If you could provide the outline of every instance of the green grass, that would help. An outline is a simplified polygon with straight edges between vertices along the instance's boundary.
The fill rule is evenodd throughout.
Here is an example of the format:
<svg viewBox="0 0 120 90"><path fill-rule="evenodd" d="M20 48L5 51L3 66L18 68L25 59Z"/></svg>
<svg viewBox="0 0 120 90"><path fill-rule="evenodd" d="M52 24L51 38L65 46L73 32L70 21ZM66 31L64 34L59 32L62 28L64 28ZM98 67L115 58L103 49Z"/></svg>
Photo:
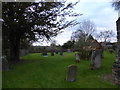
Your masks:
<svg viewBox="0 0 120 90"><path fill-rule="evenodd" d="M49 52L48 57L42 57L40 53L29 54L29 55L22 57L21 58L23 62L21 63L19 63L13 66L11 70L6 72L3 72L3 88L113 88L118 87L107 81L102 79L101 76L107 74L111 74L112 70L111 72L112 65L115 59L115 55L107 52L105 52L104 55L105 56L103 60L102 61L102 66L100 69L96 70L90 70L90 61L86 60L81 60L81 62L79 63L75 63L75 58L74 53L64 53L64 56L62 56L55 54L55 56L51 56ZM69 82L65 81L67 66L71 64L75 64L78 66L76 80L75 82Z"/></svg>

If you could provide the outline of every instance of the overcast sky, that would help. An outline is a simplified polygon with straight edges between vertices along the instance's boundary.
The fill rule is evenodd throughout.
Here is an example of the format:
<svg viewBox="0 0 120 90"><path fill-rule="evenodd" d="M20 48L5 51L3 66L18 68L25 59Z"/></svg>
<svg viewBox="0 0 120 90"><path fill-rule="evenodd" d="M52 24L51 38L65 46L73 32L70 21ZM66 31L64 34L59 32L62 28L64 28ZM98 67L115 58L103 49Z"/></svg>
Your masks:
<svg viewBox="0 0 120 90"><path fill-rule="evenodd" d="M84 14L76 19L79 21L79 22L85 19L88 19L94 22L97 28L97 29L96 33L100 31L109 30L113 30L116 34L116 21L118 18L118 12L116 11L114 11L114 9L111 5L112 0L80 0L80 2L76 5L74 9L76 13L77 12L82 14ZM65 29L63 33L59 34L55 39L57 42L57 44L63 45L63 43L68 42L66 41L70 40L71 35L74 30L75 32L78 27L73 27L75 28L69 28ZM46 43L44 42L43 44L37 43L32 44L35 45L41 45L45 46L46 45L50 45L50 43ZM70 2L75 2L75 0L67 0ZM112 38L112 41L116 41L117 40Z"/></svg>

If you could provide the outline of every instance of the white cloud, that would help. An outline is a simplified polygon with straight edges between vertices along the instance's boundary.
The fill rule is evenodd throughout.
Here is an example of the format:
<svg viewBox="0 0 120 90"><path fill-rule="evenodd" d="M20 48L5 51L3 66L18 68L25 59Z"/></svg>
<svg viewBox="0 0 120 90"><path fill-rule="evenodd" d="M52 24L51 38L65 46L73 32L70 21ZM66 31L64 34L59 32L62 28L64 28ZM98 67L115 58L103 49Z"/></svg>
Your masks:
<svg viewBox="0 0 120 90"><path fill-rule="evenodd" d="M95 22L97 28L97 32L107 30L113 30L116 34L116 22L118 18L118 14L115 10L114 12L114 8L112 8L111 3L112 0L80 0L80 2L75 6L74 11L79 13L84 14L78 18L77 19L79 22L83 20L84 19L89 19L93 21L94 21L94 24ZM57 36L56 39L58 44L62 44L61 45L69 40L70 40L70 39L72 32L76 30L76 26L75 28L69 28L65 30L64 31L64 32ZM73 1L75 0L67 0L70 2L75 2L79 0ZM114 41L116 41L116 37L115 39L111 39ZM68 18L69 20L69 17Z"/></svg>
<svg viewBox="0 0 120 90"><path fill-rule="evenodd" d="M56 40L58 44L62 45L69 40L70 40L71 35L73 31L69 29L65 29L67 30L64 30L64 32L60 34L56 37Z"/></svg>

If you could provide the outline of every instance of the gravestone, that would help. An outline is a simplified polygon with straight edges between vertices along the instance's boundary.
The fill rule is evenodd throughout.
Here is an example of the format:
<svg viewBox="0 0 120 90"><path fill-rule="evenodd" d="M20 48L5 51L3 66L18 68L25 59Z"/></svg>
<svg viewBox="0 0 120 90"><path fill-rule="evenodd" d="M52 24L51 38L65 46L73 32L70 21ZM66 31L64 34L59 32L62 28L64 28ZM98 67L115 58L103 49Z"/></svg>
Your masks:
<svg viewBox="0 0 120 90"><path fill-rule="evenodd" d="M54 56L54 52L51 52L51 56Z"/></svg>
<svg viewBox="0 0 120 90"><path fill-rule="evenodd" d="M80 54L79 53L75 53L76 61L78 64L80 61Z"/></svg>
<svg viewBox="0 0 120 90"><path fill-rule="evenodd" d="M47 52L43 52L42 55L42 56L47 57Z"/></svg>
<svg viewBox="0 0 120 90"><path fill-rule="evenodd" d="M98 49L97 49L92 52L91 61L91 68L92 70L97 69L101 67L102 54L102 50Z"/></svg>
<svg viewBox="0 0 120 90"><path fill-rule="evenodd" d="M61 50L60 55L63 56L63 52Z"/></svg>
<svg viewBox="0 0 120 90"><path fill-rule="evenodd" d="M71 51L71 49L67 49L67 52L70 53Z"/></svg>
<svg viewBox="0 0 120 90"><path fill-rule="evenodd" d="M56 51L56 54L58 54L58 51Z"/></svg>
<svg viewBox="0 0 120 90"><path fill-rule="evenodd" d="M74 82L76 80L76 76L77 66L75 65L69 65L68 68L66 79L66 81L70 82Z"/></svg>
<svg viewBox="0 0 120 90"><path fill-rule="evenodd" d="M2 70L4 71L8 71L9 70L9 66L8 61L4 55L2 58L1 56L2 64Z"/></svg>

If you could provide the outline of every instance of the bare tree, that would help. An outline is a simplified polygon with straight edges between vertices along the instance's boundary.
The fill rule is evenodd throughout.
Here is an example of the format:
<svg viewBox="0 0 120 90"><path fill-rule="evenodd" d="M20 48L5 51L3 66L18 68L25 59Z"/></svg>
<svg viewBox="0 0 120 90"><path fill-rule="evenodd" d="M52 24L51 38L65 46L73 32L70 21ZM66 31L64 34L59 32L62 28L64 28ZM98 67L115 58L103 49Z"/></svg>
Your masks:
<svg viewBox="0 0 120 90"><path fill-rule="evenodd" d="M79 29L76 31L72 33L71 39L77 41L75 40L79 40L79 38L83 38L84 42L85 41L90 37L88 36L92 36L96 29L96 27L93 21L87 20L83 20L80 24Z"/></svg>
<svg viewBox="0 0 120 90"><path fill-rule="evenodd" d="M80 24L78 31L81 31L86 35L85 40L86 41L90 35L91 35L95 32L96 28L96 27L93 21L87 20L83 20Z"/></svg>
<svg viewBox="0 0 120 90"><path fill-rule="evenodd" d="M113 0L112 7L113 5L114 9L118 11L119 9L120 11L120 0Z"/></svg>
<svg viewBox="0 0 120 90"><path fill-rule="evenodd" d="M102 41L105 42L110 42L112 38L116 37L115 36L115 33L111 30L107 30L99 32L96 36L96 38L102 42Z"/></svg>
<svg viewBox="0 0 120 90"><path fill-rule="evenodd" d="M49 46L54 47L55 47L57 42L55 41L57 40L51 40L51 45Z"/></svg>

